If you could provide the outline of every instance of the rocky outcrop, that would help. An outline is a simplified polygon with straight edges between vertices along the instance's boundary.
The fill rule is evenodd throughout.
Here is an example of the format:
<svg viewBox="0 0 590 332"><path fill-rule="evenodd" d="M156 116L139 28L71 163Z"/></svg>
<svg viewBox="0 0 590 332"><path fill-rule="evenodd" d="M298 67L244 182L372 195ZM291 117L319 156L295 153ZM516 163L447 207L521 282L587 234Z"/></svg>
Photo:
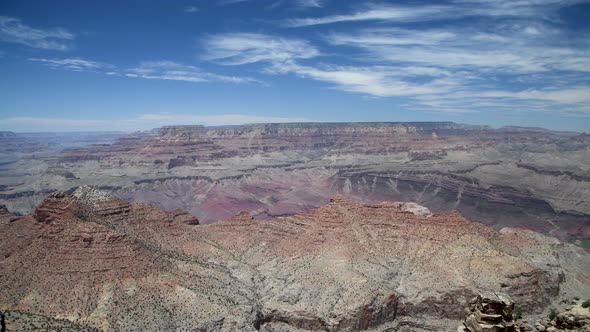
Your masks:
<svg viewBox="0 0 590 332"><path fill-rule="evenodd" d="M34 212L33 217L39 222L49 224L57 220L64 220L64 214L69 214L73 211L77 210L78 204L65 193L60 192L51 194L46 198L44 200Z"/></svg>
<svg viewBox="0 0 590 332"><path fill-rule="evenodd" d="M131 204L107 192L98 190L94 187L88 186L83 186L74 191L71 196L77 206L73 211L76 216L83 220L96 222L107 226L115 228L130 218ZM41 207L44 206L42 202Z"/></svg>
<svg viewBox="0 0 590 332"><path fill-rule="evenodd" d="M472 299L469 307L466 311L466 317L463 325L459 327L458 331L473 332L511 332L516 330L513 318L514 304L511 299L507 294L496 292L482 292Z"/></svg>
<svg viewBox="0 0 590 332"><path fill-rule="evenodd" d="M579 304L577 305L570 306L564 311L559 313L555 318L555 327L559 329L566 330L590 331L590 307L586 306L586 308Z"/></svg>
<svg viewBox="0 0 590 332"><path fill-rule="evenodd" d="M586 304L586 307L578 301L574 301L574 304L566 307L563 311L559 312L554 308L551 309L548 316L538 320L532 325L527 324L528 329L526 331L552 332L561 331L590 331L590 309Z"/></svg>
<svg viewBox="0 0 590 332"><path fill-rule="evenodd" d="M418 204L413 202L408 202L410 203L401 203L399 208L403 211L409 212L414 214L415 215L423 217L428 217L432 216L432 212L427 208Z"/></svg>
<svg viewBox="0 0 590 332"><path fill-rule="evenodd" d="M95 188L83 187L73 192L49 195L34 216L24 216L12 221L0 217L0 232L6 237L0 244L0 288L0 310L18 310L32 315L65 320L100 330L146 330L195 329L205 331L284 331L435 330L455 329L468 300L483 289L508 293L525 313L539 312L560 299L562 288L569 293L588 294L588 254L571 246L529 231L508 229L500 232L468 220L456 212L427 215L417 205L411 205L418 213L404 210L399 202L372 204L354 202L341 195L335 196L324 206L294 215L259 221L246 212L221 223L202 225L182 211L165 212L152 205L125 202ZM483 308L495 308L492 300L482 300L477 303L478 319L490 314Z"/></svg>
<svg viewBox="0 0 590 332"><path fill-rule="evenodd" d="M19 218L16 216L9 212L5 205L0 205L0 218L3 219L10 221L13 221Z"/></svg>

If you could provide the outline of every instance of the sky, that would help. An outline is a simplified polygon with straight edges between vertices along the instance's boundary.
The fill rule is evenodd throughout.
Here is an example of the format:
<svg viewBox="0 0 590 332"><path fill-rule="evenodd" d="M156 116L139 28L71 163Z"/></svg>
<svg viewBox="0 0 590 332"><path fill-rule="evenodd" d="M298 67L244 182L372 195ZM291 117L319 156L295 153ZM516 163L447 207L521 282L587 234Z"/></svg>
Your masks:
<svg viewBox="0 0 590 332"><path fill-rule="evenodd" d="M590 132L590 0L506 0L374 1L316 0L196 0L158 1L137 0L73 1L1 0L0 5L0 129L21 132L48 131L135 131L176 124L229 125L266 122L445 121L498 127L512 125Z"/></svg>

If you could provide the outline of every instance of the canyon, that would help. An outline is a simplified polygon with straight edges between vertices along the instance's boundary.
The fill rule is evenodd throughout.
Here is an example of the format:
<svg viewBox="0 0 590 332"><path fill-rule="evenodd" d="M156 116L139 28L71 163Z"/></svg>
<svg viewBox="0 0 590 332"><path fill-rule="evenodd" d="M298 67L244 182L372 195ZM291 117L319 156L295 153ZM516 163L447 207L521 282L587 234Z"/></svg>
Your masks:
<svg viewBox="0 0 590 332"><path fill-rule="evenodd" d="M368 203L387 200L416 202L437 213L458 211L472 220L500 229L504 227L523 227L584 246L590 245L590 135L533 128L507 127L498 129L445 122L418 122L414 123L309 123L263 124L221 127L171 126L115 137L109 142L70 147L58 152L40 154L5 152L0 154L0 202L13 212L21 214L31 213L47 194L58 191L73 191L82 185L92 185L127 200L155 204L167 211L183 208L205 224L225 220L242 211L251 211L257 220L290 215L326 204L333 195L337 194ZM0 136L3 146L14 146L9 135Z"/></svg>
<svg viewBox="0 0 590 332"><path fill-rule="evenodd" d="M456 212L438 214L416 204L395 202L368 203L356 202L341 195L334 196L323 206L290 216L256 221L248 211L224 221L202 226L192 215L180 210L167 212L151 204L125 201L107 192L83 185L72 193L56 192L48 195L30 215L17 216L0 207L0 232L4 235L0 247L0 307L6 331L39 329L69 331L185 330L198 331L456 331L472 298L483 292L500 292L510 295L517 309L527 315L541 314L551 306L569 302L575 297L590 298L590 276L589 253L578 246L524 229L504 228L499 231L467 219Z"/></svg>
<svg viewBox="0 0 590 332"><path fill-rule="evenodd" d="M590 135L519 127L494 128L442 122L408 123L284 123L218 127L170 126L137 133L0 134L0 311L3 331L40 330L81 331L360 331L451 331L483 328L497 316L487 316L481 303L499 298L526 319L537 320L541 329L551 325L541 318L553 310L590 297ZM503 311L496 325L517 330L526 325Z"/></svg>

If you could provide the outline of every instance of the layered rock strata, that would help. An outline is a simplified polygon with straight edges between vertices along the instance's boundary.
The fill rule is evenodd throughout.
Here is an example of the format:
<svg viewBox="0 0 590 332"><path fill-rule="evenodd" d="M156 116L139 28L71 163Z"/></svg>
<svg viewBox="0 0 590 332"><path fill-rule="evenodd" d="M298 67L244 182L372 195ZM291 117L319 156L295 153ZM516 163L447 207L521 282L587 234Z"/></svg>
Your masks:
<svg viewBox="0 0 590 332"><path fill-rule="evenodd" d="M584 246L590 238L590 150L589 135L548 131L536 128L505 128L498 130L487 127L446 123L412 123L312 123L264 124L218 128L195 126L172 126L160 128L148 133L134 133L121 138L112 144L99 144L68 149L60 153L44 153L0 161L0 203L19 214L31 213L47 194L58 191L73 191L80 186L95 185L124 199L156 204L166 210L183 209L198 217L203 224L224 220L243 210L251 211L255 218L261 219L294 214L326 204L334 194L343 194L356 200L379 202L385 200L414 201L436 213L457 210L471 219L500 229L504 227L524 227ZM2 139L13 141L23 135L6 133ZM30 145L24 142L23 151Z"/></svg>
<svg viewBox="0 0 590 332"><path fill-rule="evenodd" d="M37 318L64 319L78 326L106 331L155 330L240 331L325 331L392 330L408 331L456 329L469 300L482 291L506 292L527 313L540 312L566 294L589 294L590 268L588 254L574 246L525 230L506 229L499 232L483 225L471 222L455 212L429 215L416 206L393 202L374 204L357 203L340 196L333 197L327 205L300 214L263 221L253 219L249 212L213 225L200 225L181 211L165 212L152 205L125 202L109 194L90 188L82 188L72 193L55 193L44 200L34 215L21 217L1 215L0 231L6 238L0 244L0 305L2 312L22 312Z"/></svg>

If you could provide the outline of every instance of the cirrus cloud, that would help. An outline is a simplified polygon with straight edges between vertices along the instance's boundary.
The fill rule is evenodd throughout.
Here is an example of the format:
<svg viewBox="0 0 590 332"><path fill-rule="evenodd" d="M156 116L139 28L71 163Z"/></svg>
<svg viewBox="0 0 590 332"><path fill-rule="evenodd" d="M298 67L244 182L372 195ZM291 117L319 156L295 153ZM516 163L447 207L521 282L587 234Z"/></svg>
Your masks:
<svg viewBox="0 0 590 332"><path fill-rule="evenodd" d="M0 40L7 42L20 44L35 48L64 51L71 47L70 42L75 38L74 34L62 28L50 28L46 29L34 28L23 23L19 18L3 16L0 16Z"/></svg>
<svg viewBox="0 0 590 332"><path fill-rule="evenodd" d="M268 62L283 61L293 59L309 59L320 55L320 52L312 45L306 41L298 39L291 39L256 33L232 33L228 34L218 34L205 38L204 45L206 53L203 57L204 59L217 62L226 65L240 65L261 62Z"/></svg>

